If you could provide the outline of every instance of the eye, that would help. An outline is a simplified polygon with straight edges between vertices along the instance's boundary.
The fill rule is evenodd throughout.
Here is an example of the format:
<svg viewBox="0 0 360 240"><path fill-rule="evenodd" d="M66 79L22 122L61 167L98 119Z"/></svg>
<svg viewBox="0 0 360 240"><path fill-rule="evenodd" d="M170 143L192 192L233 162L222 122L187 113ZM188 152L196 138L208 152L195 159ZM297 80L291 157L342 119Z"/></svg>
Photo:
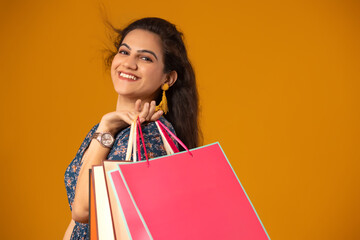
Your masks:
<svg viewBox="0 0 360 240"><path fill-rule="evenodd" d="M120 49L118 53L124 55L129 55L129 52L125 50L121 49Z"/></svg>
<svg viewBox="0 0 360 240"><path fill-rule="evenodd" d="M147 62L152 62L154 61L150 58L145 56L140 57L141 59Z"/></svg>

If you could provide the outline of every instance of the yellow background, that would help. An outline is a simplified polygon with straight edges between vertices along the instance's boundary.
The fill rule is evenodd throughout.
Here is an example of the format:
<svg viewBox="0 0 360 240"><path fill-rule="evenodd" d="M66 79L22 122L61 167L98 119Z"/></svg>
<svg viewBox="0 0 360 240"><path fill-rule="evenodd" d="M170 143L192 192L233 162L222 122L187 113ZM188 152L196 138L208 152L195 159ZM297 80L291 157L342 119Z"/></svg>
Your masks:
<svg viewBox="0 0 360 240"><path fill-rule="evenodd" d="M53 1L16 0L0 2L0 20L1 138L1 239L61 239L70 220L70 213L63 180L64 172L90 128L99 121L102 115L115 109L116 96L111 81L102 64L102 50L108 42L99 6L104 6L111 23L120 27L137 18L148 16L162 17L178 25L185 35L189 54L196 72L201 100L201 124L204 134L204 143L220 142L254 205L271 239L360 239L359 144L360 10L359 1L313 1L309 0L283 1L230 1L166 1L162 0L114 1L79 0Z"/></svg>

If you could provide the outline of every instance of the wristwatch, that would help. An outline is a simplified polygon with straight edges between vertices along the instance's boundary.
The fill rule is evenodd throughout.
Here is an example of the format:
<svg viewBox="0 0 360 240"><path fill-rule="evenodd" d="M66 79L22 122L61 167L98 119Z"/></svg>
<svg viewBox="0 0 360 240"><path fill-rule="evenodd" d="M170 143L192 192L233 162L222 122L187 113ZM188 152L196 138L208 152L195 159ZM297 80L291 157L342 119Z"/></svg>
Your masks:
<svg viewBox="0 0 360 240"><path fill-rule="evenodd" d="M114 141L114 137L108 132L95 132L92 137L91 139L95 139L99 141L104 147L111 148L113 145Z"/></svg>

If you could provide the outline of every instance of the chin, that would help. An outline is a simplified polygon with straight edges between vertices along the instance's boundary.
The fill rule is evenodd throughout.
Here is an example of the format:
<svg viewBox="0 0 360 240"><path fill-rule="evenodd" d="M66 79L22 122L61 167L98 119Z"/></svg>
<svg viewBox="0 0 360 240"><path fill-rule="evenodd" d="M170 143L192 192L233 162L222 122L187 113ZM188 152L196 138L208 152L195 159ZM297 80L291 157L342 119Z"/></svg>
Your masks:
<svg viewBox="0 0 360 240"><path fill-rule="evenodd" d="M118 94L123 95L127 95L131 93L132 91L133 93L133 90L128 88L128 87L118 84L116 84L115 86L114 84L114 89Z"/></svg>
<svg viewBox="0 0 360 240"><path fill-rule="evenodd" d="M120 95L124 97L131 98L135 98L136 96L137 95L132 92L128 91L124 91L124 89L121 89L115 88L115 92L118 94L116 95Z"/></svg>

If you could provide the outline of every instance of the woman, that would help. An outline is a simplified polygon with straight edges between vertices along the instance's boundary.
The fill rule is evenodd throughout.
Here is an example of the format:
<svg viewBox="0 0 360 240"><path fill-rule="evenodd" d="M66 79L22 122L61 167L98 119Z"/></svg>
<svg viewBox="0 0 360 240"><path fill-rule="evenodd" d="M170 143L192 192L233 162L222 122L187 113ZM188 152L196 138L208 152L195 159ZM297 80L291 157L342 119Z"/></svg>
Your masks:
<svg viewBox="0 0 360 240"><path fill-rule="evenodd" d="M118 35L115 42L116 52L112 53L107 60L115 90L118 94L116 111L105 114L99 123L92 128L86 137L75 157L68 167L65 173L65 183L69 202L72 213L72 219L63 239L88 239L88 227L89 209L88 192L89 180L88 173L93 165L99 165L103 159L118 160L125 160L125 156L129 133L129 126L138 115L141 122L149 158L161 156L166 154L154 121L158 119L168 126L190 148L198 146L199 137L198 118L198 99L194 71L188 59L186 49L183 42L182 33L178 31L174 25L160 18L143 18L132 23L123 30L114 29ZM165 90L169 112L163 117L163 113L168 111L163 97ZM142 159L146 158L142 151Z"/></svg>

